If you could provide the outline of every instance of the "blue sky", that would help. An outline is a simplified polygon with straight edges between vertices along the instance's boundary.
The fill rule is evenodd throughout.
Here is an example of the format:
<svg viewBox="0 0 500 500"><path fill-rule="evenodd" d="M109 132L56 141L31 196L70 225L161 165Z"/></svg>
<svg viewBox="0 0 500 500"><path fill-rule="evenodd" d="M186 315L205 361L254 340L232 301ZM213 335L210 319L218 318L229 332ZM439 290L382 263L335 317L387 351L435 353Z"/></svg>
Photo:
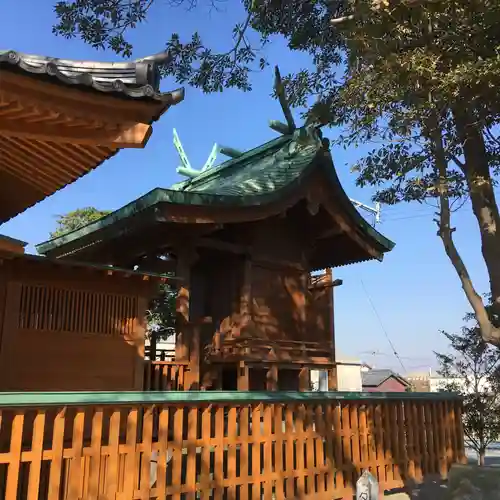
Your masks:
<svg viewBox="0 0 500 500"><path fill-rule="evenodd" d="M394 344L407 370L422 370L434 363L433 350L446 349L439 332L440 328L451 331L462 326L461 318L469 308L457 278L437 236L431 207L406 205L383 209L380 231L397 243L395 248L382 263L370 262L338 269L334 274L345 281L336 291L335 300L337 350L347 356L362 358L377 365L401 370L400 364L391 353L386 333ZM30 242L29 251L34 251L33 244L46 240L50 231L54 229L56 215L84 206L94 206L101 209L116 209L156 187L168 187L180 179L175 171L179 163L172 141L172 128L176 128L193 167L198 168L206 161L214 142L242 150L249 149L276 136L267 126L268 119L282 119L279 104L270 97L273 81L272 68L252 75L253 92L226 91L222 94L208 95L187 87L185 101L168 111L154 127L154 133L145 150L124 151L93 172L0 227L0 232ZM0 18L0 48L64 58L96 60L116 60L115 54L98 52L79 41L56 38L51 31L54 18L51 0L23 0L21 9L17 0L4 0L3 14ZM136 58L160 51L173 31L187 37L197 28L207 43L222 50L231 43L231 27L242 15L235 2L228 8L229 2L221 3L222 10L215 13L203 8L187 11L182 8L170 9L160 1L146 23L132 34ZM456 241L480 293L486 292L488 283L484 265L481 259L478 232L468 205L455 214ZM372 191L356 188L349 166L371 146L350 150L334 149L333 155L339 176L348 195L369 205ZM270 64L279 64L282 75L308 65L308 57L303 54L290 53L280 39L265 48ZM162 83L164 91L179 87L174 81L166 80ZM376 357L365 353L380 352Z"/></svg>

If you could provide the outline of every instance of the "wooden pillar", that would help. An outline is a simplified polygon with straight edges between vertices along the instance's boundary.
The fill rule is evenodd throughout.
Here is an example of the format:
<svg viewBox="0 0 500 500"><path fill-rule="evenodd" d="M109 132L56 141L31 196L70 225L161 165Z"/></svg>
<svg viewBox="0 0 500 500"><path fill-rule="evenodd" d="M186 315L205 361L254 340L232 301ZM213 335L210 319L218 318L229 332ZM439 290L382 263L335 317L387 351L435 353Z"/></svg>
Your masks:
<svg viewBox="0 0 500 500"><path fill-rule="evenodd" d="M247 364L243 361L241 361L238 366L237 381L237 391L249 391L250 389L249 372L249 368Z"/></svg>
<svg viewBox="0 0 500 500"><path fill-rule="evenodd" d="M177 291L176 308L176 359L185 360L189 359L189 334L186 330L185 326L190 322L190 295L191 273L191 268L198 257L193 247L186 245L178 250L177 257L177 266L176 275L180 278L181 282Z"/></svg>
<svg viewBox="0 0 500 500"><path fill-rule="evenodd" d="M251 287L252 262L250 256L246 256L245 259L243 277L243 281L240 292L240 335L242 329L245 329L251 323L252 317L252 285Z"/></svg>
<svg viewBox="0 0 500 500"><path fill-rule="evenodd" d="M200 363L199 354L199 328L194 327L190 322L190 299L191 269L198 257L192 245L186 244L179 248L177 252L177 275L182 281L177 293L176 306L176 336L175 359L181 361L189 361L188 371L186 372L185 384L186 389L199 390Z"/></svg>
<svg viewBox="0 0 500 500"><path fill-rule="evenodd" d="M278 389L278 368L276 364L271 364L271 365L268 370L266 376L266 390L269 391L277 391Z"/></svg>
<svg viewBox="0 0 500 500"><path fill-rule="evenodd" d="M299 372L299 391L303 392L312 390L311 389L310 384L310 371L309 367L302 367Z"/></svg>
<svg viewBox="0 0 500 500"><path fill-rule="evenodd" d="M149 344L149 357L150 361L155 361L157 356L156 354L157 348L157 331L153 331L150 333Z"/></svg>
<svg viewBox="0 0 500 500"><path fill-rule="evenodd" d="M335 366L329 369L328 370L328 390L331 391L337 391L338 389L337 369L336 364Z"/></svg>
<svg viewBox="0 0 500 500"><path fill-rule="evenodd" d="M145 344L145 339L147 328L147 323L145 315L148 305L148 301L146 297L139 297L137 304L137 321L134 330L134 334L133 338L128 338L127 341L133 343L136 349L136 353L134 367L134 385L133 390L140 391L144 390L144 370L145 362L144 358Z"/></svg>

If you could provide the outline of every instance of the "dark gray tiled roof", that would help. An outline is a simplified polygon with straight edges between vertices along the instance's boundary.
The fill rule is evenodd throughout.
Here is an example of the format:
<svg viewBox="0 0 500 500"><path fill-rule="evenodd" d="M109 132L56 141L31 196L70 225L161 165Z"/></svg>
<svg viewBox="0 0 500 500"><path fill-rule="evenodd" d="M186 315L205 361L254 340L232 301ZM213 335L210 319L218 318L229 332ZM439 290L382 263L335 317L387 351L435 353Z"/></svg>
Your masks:
<svg viewBox="0 0 500 500"><path fill-rule="evenodd" d="M0 51L0 69L16 69L30 74L54 78L64 84L91 87L100 92L115 92L131 98L151 99L174 104L181 102L184 96L184 88L164 93L159 90L160 81L159 66L168 60L169 54L165 52L133 61L109 63L105 62L80 61L35 55L25 54L11 50Z"/></svg>
<svg viewBox="0 0 500 500"><path fill-rule="evenodd" d="M390 377L394 377L403 382L408 383L405 379L396 373L389 369L373 369L368 371L362 372L362 385L366 387L377 387Z"/></svg>

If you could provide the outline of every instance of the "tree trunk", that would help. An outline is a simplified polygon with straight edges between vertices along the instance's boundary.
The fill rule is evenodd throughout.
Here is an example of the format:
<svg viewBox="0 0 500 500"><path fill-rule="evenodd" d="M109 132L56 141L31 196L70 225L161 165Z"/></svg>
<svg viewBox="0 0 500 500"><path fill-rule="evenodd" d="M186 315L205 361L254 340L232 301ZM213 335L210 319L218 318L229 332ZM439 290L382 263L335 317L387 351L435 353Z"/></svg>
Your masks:
<svg viewBox="0 0 500 500"><path fill-rule="evenodd" d="M483 466L485 465L485 457L486 453L485 449L480 449L478 452L478 465L482 467Z"/></svg>
<svg viewBox="0 0 500 500"><path fill-rule="evenodd" d="M499 208L495 196L483 133L474 118L463 108L455 108L454 113L455 123L459 139L463 146L463 151L465 160L462 169L468 186L473 212L477 220L481 239L482 253L489 277L492 297L493 310L500 315L500 217Z"/></svg>
<svg viewBox="0 0 500 500"><path fill-rule="evenodd" d="M433 120L429 119L427 135L430 141L436 167L438 178L438 191L440 203L440 208L438 224L438 235L442 240L446 253L455 269L462 285L465 294L473 310L479 325L482 337L485 341L495 345L500 346L500 329L495 327L492 323L490 319L481 296L477 293L467 269L455 245L453 238L454 228L451 227L451 213L448 193L447 170L447 160L443 143L442 131L439 123L437 119Z"/></svg>

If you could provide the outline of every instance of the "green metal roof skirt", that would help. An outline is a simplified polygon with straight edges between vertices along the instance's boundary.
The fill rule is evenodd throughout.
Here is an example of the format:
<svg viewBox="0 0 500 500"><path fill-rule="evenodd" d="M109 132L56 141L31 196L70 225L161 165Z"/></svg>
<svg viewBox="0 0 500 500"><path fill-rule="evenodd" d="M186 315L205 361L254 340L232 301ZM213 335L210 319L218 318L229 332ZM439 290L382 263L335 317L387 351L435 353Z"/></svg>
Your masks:
<svg viewBox="0 0 500 500"><path fill-rule="evenodd" d="M462 400L461 395L451 392L429 393L395 392L296 392L287 391L267 392L234 391L153 391L149 392L6 392L0 393L0 408L20 407L100 405L159 404L186 405L228 403L239 404L256 403L316 403L340 401L375 401L428 400L432 401L453 400Z"/></svg>

